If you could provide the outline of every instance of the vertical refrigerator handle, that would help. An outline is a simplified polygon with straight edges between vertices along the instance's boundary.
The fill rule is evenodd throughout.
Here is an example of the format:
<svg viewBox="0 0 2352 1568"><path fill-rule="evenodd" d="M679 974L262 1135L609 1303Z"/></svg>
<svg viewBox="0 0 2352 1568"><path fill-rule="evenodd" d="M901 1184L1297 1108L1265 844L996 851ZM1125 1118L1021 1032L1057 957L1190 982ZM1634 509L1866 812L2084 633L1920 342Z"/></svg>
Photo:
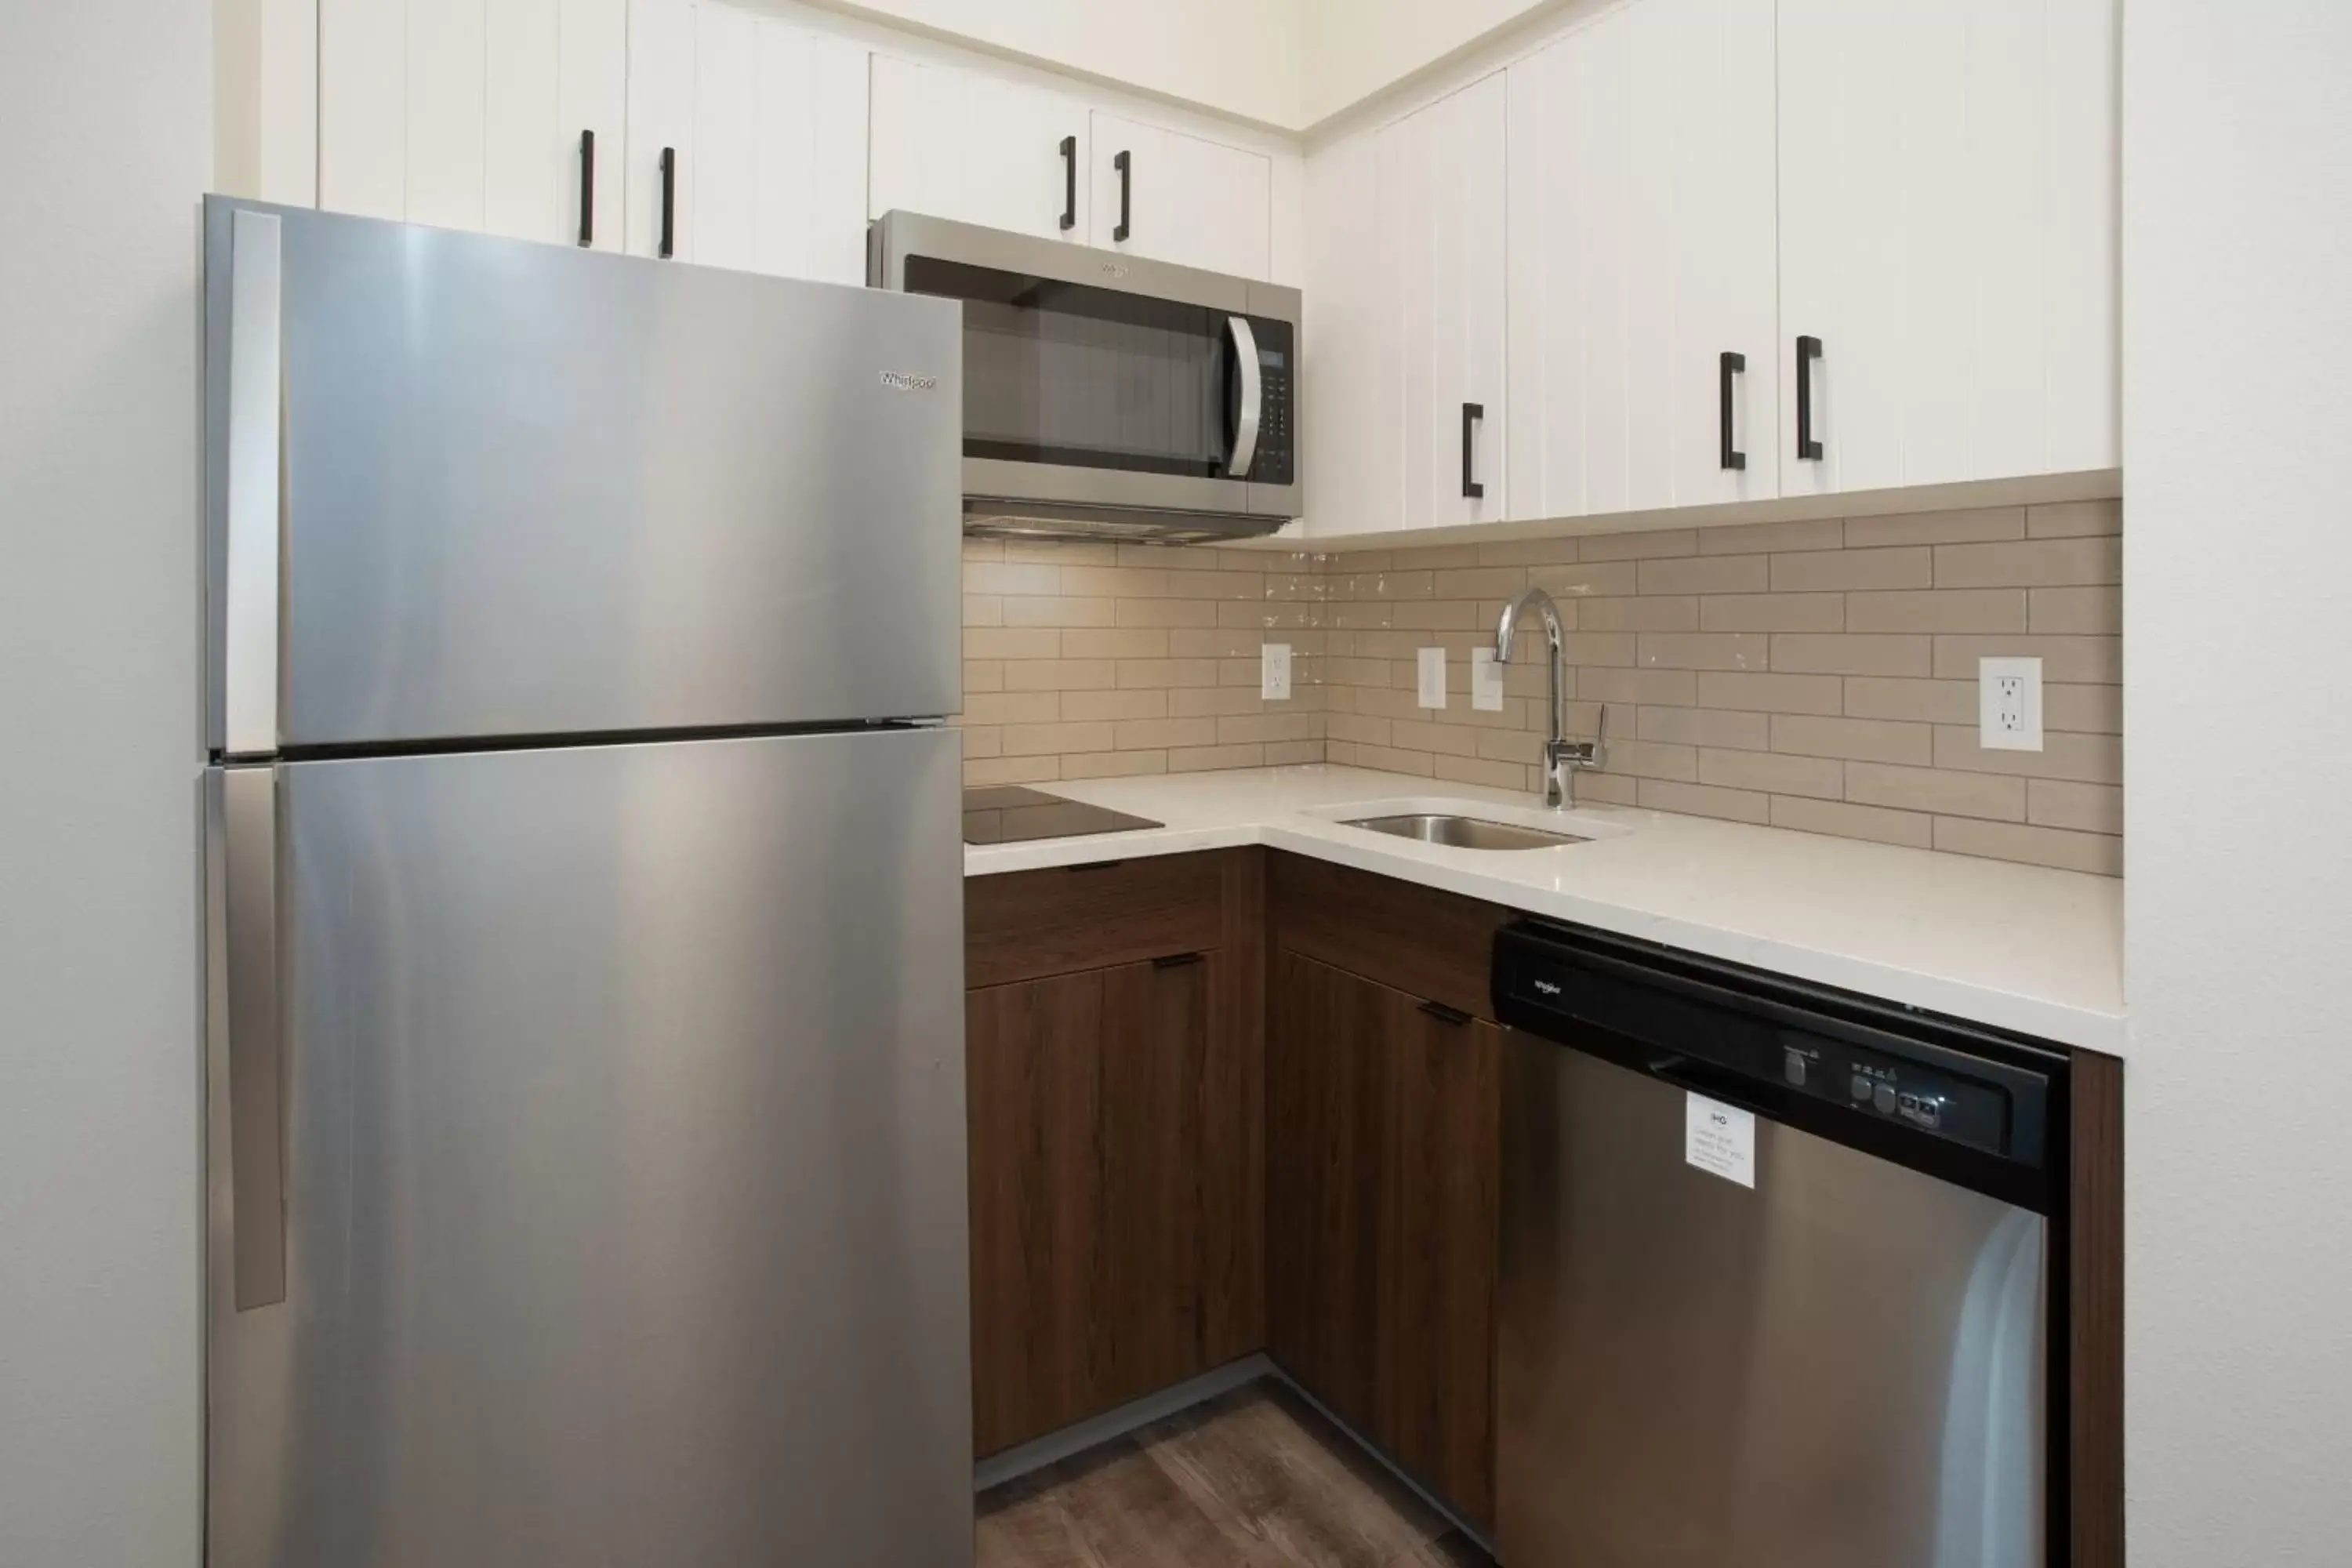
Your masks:
<svg viewBox="0 0 2352 1568"><path fill-rule="evenodd" d="M283 1095L278 964L278 784L275 766L217 769L210 776L209 800L220 856L223 966L235 1305L238 1311L284 1301L286 1268Z"/></svg>
<svg viewBox="0 0 2352 1568"><path fill-rule="evenodd" d="M1245 316L1229 316L1228 328L1237 367L1240 395L1227 478L1246 479L1254 462L1263 410L1263 376L1253 329Z"/></svg>
<svg viewBox="0 0 2352 1568"><path fill-rule="evenodd" d="M277 750L278 726L279 562L283 487L283 384L281 219L275 215L238 207L232 218L226 451L226 565L222 615L224 749L231 756L258 756Z"/></svg>

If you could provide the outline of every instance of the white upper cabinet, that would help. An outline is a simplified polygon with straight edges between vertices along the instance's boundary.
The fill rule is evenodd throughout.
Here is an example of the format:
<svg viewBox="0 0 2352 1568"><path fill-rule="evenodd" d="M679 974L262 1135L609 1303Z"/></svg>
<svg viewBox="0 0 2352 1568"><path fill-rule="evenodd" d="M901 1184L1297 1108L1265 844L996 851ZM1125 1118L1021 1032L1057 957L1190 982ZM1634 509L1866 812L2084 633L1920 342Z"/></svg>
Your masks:
<svg viewBox="0 0 2352 1568"><path fill-rule="evenodd" d="M624 229L624 248L631 255L693 260L695 185L701 165L695 150L697 19L694 0L629 0Z"/></svg>
<svg viewBox="0 0 2352 1568"><path fill-rule="evenodd" d="M320 205L327 209L574 244L583 232L583 195L598 248L617 248L620 236L622 148L627 75L626 0L321 0L319 89Z"/></svg>
<svg viewBox="0 0 2352 1568"><path fill-rule="evenodd" d="M1048 89L973 71L876 54L872 59L868 216L901 209L1003 229L1085 243L1090 236L1088 112L1082 103Z"/></svg>
<svg viewBox="0 0 2352 1568"><path fill-rule="evenodd" d="M696 20L691 256L698 263L852 284L864 282L864 179L867 60L862 48L739 9L704 3Z"/></svg>
<svg viewBox="0 0 2352 1568"><path fill-rule="evenodd" d="M1400 443L1402 426L1395 256L1382 237L1378 138L1366 134L1336 144L1309 160L1306 172L1304 314L1297 383L1301 414L1299 461L1308 509L1304 532L1312 537L1392 531L1402 525Z"/></svg>
<svg viewBox="0 0 2352 1568"><path fill-rule="evenodd" d="M673 258L853 283L863 282L867 69L864 48L710 0L321 0L320 204L328 208L653 257L661 255L666 219Z"/></svg>
<svg viewBox="0 0 2352 1568"><path fill-rule="evenodd" d="M1512 517L1547 519L1768 498L1778 494L1773 115L1773 0L1644 0L1601 17L1509 68L1509 500Z"/></svg>
<svg viewBox="0 0 2352 1568"><path fill-rule="evenodd" d="M1413 529L1499 520L1507 516L1506 298L1506 79L1499 71L1381 131L1377 147L1378 245L1394 280L1395 346L1400 410L1400 526Z"/></svg>
<svg viewBox="0 0 2352 1568"><path fill-rule="evenodd" d="M403 0L320 0L319 203L325 209L397 220L407 216L408 70L409 35L407 8Z"/></svg>
<svg viewBox="0 0 2352 1568"><path fill-rule="evenodd" d="M1783 492L1796 496L2119 466L2116 0L1779 0L1779 144ZM1819 444L1819 458L1797 456L1801 434ZM1811 407L1797 400L1801 371Z"/></svg>
<svg viewBox="0 0 2352 1568"><path fill-rule="evenodd" d="M1129 254L1258 279L1268 278L1271 262L1272 161L1268 156L1096 110L1090 116L1091 161L1090 244Z"/></svg>
<svg viewBox="0 0 2352 1568"><path fill-rule="evenodd" d="M487 0L486 23L484 197L480 226L492 233L615 251L621 241L623 152L626 98L626 0Z"/></svg>

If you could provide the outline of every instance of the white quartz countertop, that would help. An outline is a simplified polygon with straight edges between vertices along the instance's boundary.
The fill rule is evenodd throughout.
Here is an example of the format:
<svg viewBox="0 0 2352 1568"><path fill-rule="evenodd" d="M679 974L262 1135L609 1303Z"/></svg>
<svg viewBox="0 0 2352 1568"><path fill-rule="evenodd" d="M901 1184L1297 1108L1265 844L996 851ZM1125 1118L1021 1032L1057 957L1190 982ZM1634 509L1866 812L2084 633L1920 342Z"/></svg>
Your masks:
<svg viewBox="0 0 2352 1568"><path fill-rule="evenodd" d="M1312 765L1042 784L1047 792L1164 822L1163 828L965 848L967 877L1255 844L1364 869L1475 898L2067 1044L2122 1055L2125 1038L2121 968L2122 885L2113 879L1619 806L1580 806L1556 826L1604 835L1582 845L1499 852L1433 846L1347 826L1321 814L1358 803L1399 811L1468 804L1529 825L1546 817L1533 796L1354 768Z"/></svg>

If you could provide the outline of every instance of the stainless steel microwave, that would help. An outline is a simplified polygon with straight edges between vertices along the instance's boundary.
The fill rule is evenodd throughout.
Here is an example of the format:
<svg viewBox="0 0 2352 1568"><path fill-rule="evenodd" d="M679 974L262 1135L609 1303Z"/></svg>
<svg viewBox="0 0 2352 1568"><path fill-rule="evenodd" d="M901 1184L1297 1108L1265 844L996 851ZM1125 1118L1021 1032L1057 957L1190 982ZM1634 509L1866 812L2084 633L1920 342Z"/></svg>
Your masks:
<svg viewBox="0 0 2352 1568"><path fill-rule="evenodd" d="M1203 542L1268 534L1302 512L1297 447L1296 363L1301 297L1294 289L894 210L869 228L868 282L875 286L963 301L963 487L966 531Z"/></svg>

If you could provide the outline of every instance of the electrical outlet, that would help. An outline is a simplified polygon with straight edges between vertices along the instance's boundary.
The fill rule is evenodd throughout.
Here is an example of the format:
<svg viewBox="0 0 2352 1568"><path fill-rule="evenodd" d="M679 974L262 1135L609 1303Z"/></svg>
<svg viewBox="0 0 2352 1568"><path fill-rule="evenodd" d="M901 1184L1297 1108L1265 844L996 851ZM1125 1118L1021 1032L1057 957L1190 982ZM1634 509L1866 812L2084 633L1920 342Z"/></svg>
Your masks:
<svg viewBox="0 0 2352 1568"><path fill-rule="evenodd" d="M1979 660L1980 745L1983 749L2038 752L2043 750L2042 706L2042 660L2038 658L1988 658Z"/></svg>
<svg viewBox="0 0 2352 1568"><path fill-rule="evenodd" d="M1418 650L1418 704L1423 709L1443 710L1446 705L1446 656L1444 647L1423 647Z"/></svg>
<svg viewBox="0 0 2352 1568"><path fill-rule="evenodd" d="M1263 700L1287 700L1291 695L1291 649L1288 644L1266 643L1262 645L1261 677L1261 696Z"/></svg>
<svg viewBox="0 0 2352 1568"><path fill-rule="evenodd" d="M1502 667L1490 647L1478 647L1471 651L1471 706L1475 710L1498 711L1505 707Z"/></svg>

